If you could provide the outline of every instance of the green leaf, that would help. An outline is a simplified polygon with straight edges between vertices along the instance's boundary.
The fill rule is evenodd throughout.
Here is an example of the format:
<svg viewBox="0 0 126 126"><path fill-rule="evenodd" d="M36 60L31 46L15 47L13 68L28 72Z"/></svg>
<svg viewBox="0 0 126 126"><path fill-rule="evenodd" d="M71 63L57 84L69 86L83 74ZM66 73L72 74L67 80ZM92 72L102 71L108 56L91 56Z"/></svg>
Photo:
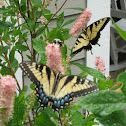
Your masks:
<svg viewBox="0 0 126 126"><path fill-rule="evenodd" d="M114 85L115 85L113 78L112 80L104 81L98 80L97 83L98 81L98 86L100 90L103 90L108 89Z"/></svg>
<svg viewBox="0 0 126 126"><path fill-rule="evenodd" d="M87 72L83 72L77 75L84 78L85 78L89 75L88 74Z"/></svg>
<svg viewBox="0 0 126 126"><path fill-rule="evenodd" d="M52 122L49 116L49 113L47 113L43 111L42 111L40 115L34 118L36 119L35 123L35 126L42 126L40 125L45 126L57 126L53 123L55 122Z"/></svg>
<svg viewBox="0 0 126 126"><path fill-rule="evenodd" d="M9 61L12 63L14 60L15 53L16 49L14 48L12 48L11 52L9 54Z"/></svg>
<svg viewBox="0 0 126 126"><path fill-rule="evenodd" d="M65 28L64 30L63 28L59 31L62 33L63 39L63 40L67 40L70 39L71 35L69 33L69 29Z"/></svg>
<svg viewBox="0 0 126 126"><path fill-rule="evenodd" d="M1 75L11 75L12 77L12 74L10 68L8 67L6 62L3 62L2 64L2 68L0 70ZM1 65L0 64L0 66L1 66Z"/></svg>
<svg viewBox="0 0 126 126"><path fill-rule="evenodd" d="M122 110L126 109L126 99L125 95L124 95L121 93L113 91L103 90L101 91L94 92L88 95L87 95L80 100L77 104L78 105L79 105L83 108L93 112L94 113L101 116L106 116L112 113L113 112L120 110Z"/></svg>
<svg viewBox="0 0 126 126"><path fill-rule="evenodd" d="M0 22L0 28L1 30L5 30L9 28L11 26L9 25L8 24L1 21Z"/></svg>
<svg viewBox="0 0 126 126"><path fill-rule="evenodd" d="M63 27L70 24L74 22L77 18L76 18L69 20L64 23L62 27Z"/></svg>
<svg viewBox="0 0 126 126"><path fill-rule="evenodd" d="M122 83L123 84L122 91L126 96L126 71L118 75L117 80L117 81Z"/></svg>
<svg viewBox="0 0 126 126"><path fill-rule="evenodd" d="M94 121L95 117L92 113L90 116L89 114L88 118L85 118L83 122L83 126L90 126L95 125L99 125L99 123Z"/></svg>
<svg viewBox="0 0 126 126"><path fill-rule="evenodd" d="M2 111L8 108L5 107L2 107L1 109L0 107L0 111Z"/></svg>
<svg viewBox="0 0 126 126"><path fill-rule="evenodd" d="M59 27L63 24L64 20L64 10L57 18L57 27Z"/></svg>
<svg viewBox="0 0 126 126"><path fill-rule="evenodd" d="M28 25L30 29L30 31L34 31L35 22L33 18L28 18L27 23L28 21Z"/></svg>
<svg viewBox="0 0 126 126"><path fill-rule="evenodd" d="M32 83L30 86L31 89L34 90L35 90L35 85Z"/></svg>
<svg viewBox="0 0 126 126"><path fill-rule="evenodd" d="M34 40L33 38L33 45L34 49L38 52L41 58L42 64L46 64L46 57L45 50L45 46L47 46L47 43L44 41L40 39L35 38Z"/></svg>
<svg viewBox="0 0 126 126"><path fill-rule="evenodd" d="M81 69L85 72L86 72L90 75L94 77L99 79L100 80L105 81L106 80L104 75L99 71L98 71L95 69L87 67L79 63L70 63L74 65L75 65Z"/></svg>
<svg viewBox="0 0 126 126"><path fill-rule="evenodd" d="M26 55L28 59L31 59L29 60L33 61L33 58L31 56L27 55Z"/></svg>
<svg viewBox="0 0 126 126"><path fill-rule="evenodd" d="M101 123L105 126L126 126L126 113L123 111L118 111L114 112L111 114L105 117L101 117L96 115L97 116L95 116L98 121L100 121L100 123Z"/></svg>
<svg viewBox="0 0 126 126"><path fill-rule="evenodd" d="M27 46L23 45L19 44L21 45L17 44L19 45L15 45L13 48L13 49L17 49L23 51L27 51L29 48Z"/></svg>
<svg viewBox="0 0 126 126"><path fill-rule="evenodd" d="M72 122L71 121L72 125L73 126L85 126L83 124L84 118L83 120L84 116L85 115L80 115L82 114L78 111L74 112L71 116L70 119Z"/></svg>
<svg viewBox="0 0 126 126"><path fill-rule="evenodd" d="M7 50L11 48L8 46L4 46L4 51L1 45L0 47L0 56L1 54L6 52L7 54Z"/></svg>
<svg viewBox="0 0 126 126"><path fill-rule="evenodd" d="M112 21L117 31L124 40L126 40L126 32L122 29L115 23L113 19L112 20Z"/></svg>
<svg viewBox="0 0 126 126"><path fill-rule="evenodd" d="M11 66L14 70L14 73L17 71L18 67L19 64L17 59L14 58L13 63L12 61Z"/></svg>

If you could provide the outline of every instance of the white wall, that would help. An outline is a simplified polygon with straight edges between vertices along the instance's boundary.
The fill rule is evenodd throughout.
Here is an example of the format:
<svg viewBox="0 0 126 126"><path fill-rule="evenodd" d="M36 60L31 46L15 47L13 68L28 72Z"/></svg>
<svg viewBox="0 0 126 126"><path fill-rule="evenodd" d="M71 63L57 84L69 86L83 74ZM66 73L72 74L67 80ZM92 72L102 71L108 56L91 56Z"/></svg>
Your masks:
<svg viewBox="0 0 126 126"><path fill-rule="evenodd" d="M108 76L109 75L110 59L110 21L103 30L102 32L101 30L101 36L98 43L101 45L99 46L97 45L93 46L92 53L93 51L93 56L89 50L87 53L87 63L86 63L88 67L96 68L95 67L95 57L98 56L99 56L104 60L106 68L106 74L104 75ZM88 25L102 18L106 17L110 17L110 6L111 0L87 0L87 8L91 9L92 13L92 16L90 21Z"/></svg>

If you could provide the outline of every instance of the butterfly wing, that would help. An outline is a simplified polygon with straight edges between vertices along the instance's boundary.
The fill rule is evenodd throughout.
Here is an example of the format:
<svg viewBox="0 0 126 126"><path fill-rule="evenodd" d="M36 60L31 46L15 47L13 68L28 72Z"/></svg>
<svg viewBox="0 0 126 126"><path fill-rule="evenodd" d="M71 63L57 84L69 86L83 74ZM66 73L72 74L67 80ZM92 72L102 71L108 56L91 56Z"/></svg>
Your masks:
<svg viewBox="0 0 126 126"><path fill-rule="evenodd" d="M26 74L30 79L36 86L36 90L37 96L41 105L43 106L47 106L49 99L50 101L49 97L52 92L52 91L54 87L53 87L55 82L56 76L55 72L53 71L48 67L42 64L38 64L34 62L22 62L22 64L21 62L19 66L21 67L21 68Z"/></svg>
<svg viewBox="0 0 126 126"><path fill-rule="evenodd" d="M108 22L109 22L110 18L105 18L101 19L93 23L86 28L78 37L74 45L72 50L72 54L74 55L78 53L84 49L89 50L93 49L92 48L92 44L93 45L97 44L98 40L100 37L100 33L104 28Z"/></svg>
<svg viewBox="0 0 126 126"><path fill-rule="evenodd" d="M83 94L83 96L92 92L99 90L98 86L91 81L87 79L79 77L80 76L70 75L66 75L62 77L61 77L56 88L55 87L54 94L55 92L54 96L56 100L54 102L55 104L53 106L54 110L57 110L63 108L67 105L69 104L69 102L73 100L73 97L82 96Z"/></svg>
<svg viewBox="0 0 126 126"><path fill-rule="evenodd" d="M89 50L91 50L92 47L90 43L89 42L89 41L86 31L83 31L78 37L73 47L72 51L72 55L75 55L84 49Z"/></svg>
<svg viewBox="0 0 126 126"><path fill-rule="evenodd" d="M110 20L110 18L104 18L102 19L101 19L93 23L86 28L88 39L89 37L89 42L93 45L97 44L98 40L100 37L100 33L104 28Z"/></svg>

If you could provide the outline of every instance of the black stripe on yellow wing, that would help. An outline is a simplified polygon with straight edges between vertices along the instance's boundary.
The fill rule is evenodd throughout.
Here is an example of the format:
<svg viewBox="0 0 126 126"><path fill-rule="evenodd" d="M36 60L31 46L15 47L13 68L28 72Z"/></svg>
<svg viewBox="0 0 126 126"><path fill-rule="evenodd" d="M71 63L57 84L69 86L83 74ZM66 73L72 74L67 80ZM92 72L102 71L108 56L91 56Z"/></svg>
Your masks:
<svg viewBox="0 0 126 126"><path fill-rule="evenodd" d="M76 41L73 47L72 51L72 55L75 55L84 49L86 50L90 50L92 49L92 45L93 45L97 44L100 37L100 33L104 28L110 20L110 18L108 17L106 18L104 18L97 21L88 26L83 32L81 32Z"/></svg>

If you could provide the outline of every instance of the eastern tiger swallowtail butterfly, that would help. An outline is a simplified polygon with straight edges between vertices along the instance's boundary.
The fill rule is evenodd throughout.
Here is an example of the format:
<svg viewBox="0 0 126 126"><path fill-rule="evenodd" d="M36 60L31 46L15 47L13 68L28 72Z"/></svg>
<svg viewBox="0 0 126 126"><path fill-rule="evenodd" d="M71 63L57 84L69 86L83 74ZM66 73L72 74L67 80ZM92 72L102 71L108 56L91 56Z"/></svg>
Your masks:
<svg viewBox="0 0 126 126"><path fill-rule="evenodd" d="M36 95L40 104L40 107L47 107L47 105L51 103L52 107L53 110L54 108L54 111L58 111L59 113L59 110L64 108L65 106L69 105L70 101L74 100L73 99L73 97L82 96L86 95L87 94L98 90L99 89L97 85L91 81L87 79L74 75L61 75L61 73L56 73L51 69L47 66L42 64L38 64L35 62L23 62L19 65L21 68L31 80L36 86Z"/></svg>
<svg viewBox="0 0 126 126"><path fill-rule="evenodd" d="M60 46L58 47L63 47L63 42L59 39L54 39L53 42L55 44Z"/></svg>
<svg viewBox="0 0 126 126"><path fill-rule="evenodd" d="M100 33L104 28L110 20L110 18L108 17L101 19L95 22L90 25L82 32L81 32L76 41L74 45L72 50L72 54L73 56L75 55L84 49L89 50L93 49L92 48L92 45L98 44L99 46L98 41L99 39L101 34Z"/></svg>

